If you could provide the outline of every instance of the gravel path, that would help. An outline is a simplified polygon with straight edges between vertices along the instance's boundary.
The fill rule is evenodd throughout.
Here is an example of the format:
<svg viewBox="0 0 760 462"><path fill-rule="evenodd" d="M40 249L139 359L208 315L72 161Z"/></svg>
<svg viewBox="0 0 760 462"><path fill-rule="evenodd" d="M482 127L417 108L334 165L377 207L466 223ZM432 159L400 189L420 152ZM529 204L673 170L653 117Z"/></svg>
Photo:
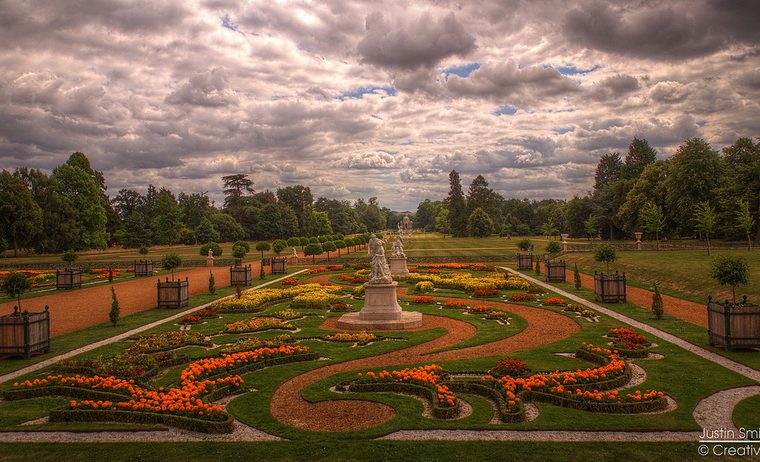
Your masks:
<svg viewBox="0 0 760 462"><path fill-rule="evenodd" d="M454 441L540 441L563 442L582 442L586 441L605 442L693 442L698 440L701 432L663 432L659 431L645 432L601 431L568 431L552 430L548 431L530 430L457 430L428 430L424 431L410 430L401 430L379 438L383 440L431 440Z"/></svg>
<svg viewBox="0 0 760 462"><path fill-rule="evenodd" d="M115 336L108 338L99 341L51 358L39 362L19 370L0 376L0 384L17 378L29 373L42 369L62 360L70 358L77 355L115 342L120 341L141 333L165 323L174 321L191 313L206 308L216 301L187 310L184 310L172 316L139 327ZM246 291L258 289L278 282L307 270L305 269L265 283L246 290ZM232 295L223 298L233 297ZM229 269L227 273L229 276Z"/></svg>
<svg viewBox="0 0 760 462"><path fill-rule="evenodd" d="M760 382L760 371L732 360L693 344L666 332L589 301L517 271L510 268L500 267L500 268L522 277L536 285L542 286L576 302L603 313L608 316L623 322L678 346L701 357L740 374L756 382Z"/></svg>
<svg viewBox="0 0 760 462"><path fill-rule="evenodd" d="M694 409L693 416L702 428L712 431L719 430L733 430L738 436L738 430L735 426L732 415L734 409L739 402L750 397L760 395L760 386L750 386L744 387L732 388L720 391L709 396L700 401Z"/></svg>

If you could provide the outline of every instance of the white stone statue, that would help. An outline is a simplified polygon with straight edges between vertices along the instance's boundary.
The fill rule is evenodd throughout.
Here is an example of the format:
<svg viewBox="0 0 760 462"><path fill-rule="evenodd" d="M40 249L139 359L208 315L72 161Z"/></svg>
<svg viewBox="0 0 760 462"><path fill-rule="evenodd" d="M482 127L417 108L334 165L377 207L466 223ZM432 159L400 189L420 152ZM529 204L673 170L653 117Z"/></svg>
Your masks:
<svg viewBox="0 0 760 462"><path fill-rule="evenodd" d="M392 283L391 273L385 255L385 241L377 238L375 234L372 234L368 243L368 254L371 258L371 273L369 279L368 284L388 284Z"/></svg>
<svg viewBox="0 0 760 462"><path fill-rule="evenodd" d="M207 257L208 258L213 258L213 250L209 248L208 250Z"/></svg>
<svg viewBox="0 0 760 462"><path fill-rule="evenodd" d="M394 257L405 257L405 255L403 247L403 240L400 234L399 234L394 241L392 255Z"/></svg>
<svg viewBox="0 0 760 462"><path fill-rule="evenodd" d="M298 253L295 247L292 247L292 251L293 257L298 258Z"/></svg>

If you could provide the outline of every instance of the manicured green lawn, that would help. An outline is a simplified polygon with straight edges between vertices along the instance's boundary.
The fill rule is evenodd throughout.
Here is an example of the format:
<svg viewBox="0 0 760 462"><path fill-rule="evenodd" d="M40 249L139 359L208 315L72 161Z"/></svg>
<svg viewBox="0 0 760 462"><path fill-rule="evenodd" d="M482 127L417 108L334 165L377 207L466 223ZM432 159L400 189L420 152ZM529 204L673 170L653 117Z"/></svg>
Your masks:
<svg viewBox="0 0 760 462"><path fill-rule="evenodd" d="M714 250L711 256L707 256L706 252L701 250L680 250L676 251L618 251L618 261L610 265L610 270L624 271L631 282L650 290L655 283L668 290L675 295L679 294L699 303L706 303L707 297L711 295L720 299L731 298L731 287L721 286L710 277L711 262L718 256L727 255L737 255L746 259L749 266L750 285L736 289L738 294L747 294L752 301L760 302L760 266L760 251L749 252L745 250ZM576 262L583 273L592 274L596 271L604 271L605 265L593 261L593 253L573 253L563 256L570 269Z"/></svg>
<svg viewBox="0 0 760 462"><path fill-rule="evenodd" d="M738 428L752 429L753 430L760 431L760 396L754 396L741 401L734 410L733 419Z"/></svg>
<svg viewBox="0 0 760 462"><path fill-rule="evenodd" d="M389 441L361 441L331 442L309 441L303 442L211 443L165 443L158 446L146 443L102 444L0 444L0 461L9 462L34 460L38 462L67 460L150 461L162 462L175 460L230 461L299 461L303 460L332 462L367 461L399 462L418 461L481 461L520 460L563 461L596 460L647 461L717 460L697 456L697 443L592 443L513 442ZM719 460L733 460L728 457Z"/></svg>

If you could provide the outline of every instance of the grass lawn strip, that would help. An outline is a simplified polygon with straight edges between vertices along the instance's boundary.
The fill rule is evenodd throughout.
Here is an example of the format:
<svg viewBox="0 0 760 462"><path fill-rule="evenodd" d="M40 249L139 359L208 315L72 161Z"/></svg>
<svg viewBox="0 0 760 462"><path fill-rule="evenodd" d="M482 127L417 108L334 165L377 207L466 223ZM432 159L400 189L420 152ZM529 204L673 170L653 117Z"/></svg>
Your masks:
<svg viewBox="0 0 760 462"><path fill-rule="evenodd" d="M163 324L174 321L194 312L207 308L219 300L215 301L193 308L131 330L70 351L66 353L53 357L16 371L0 376L0 384L52 365L60 361L103 346L123 340L141 333ZM248 289L244 292L252 291L278 282L292 276L307 270L306 269L299 271ZM218 300L230 299L235 295L229 295Z"/></svg>
<svg viewBox="0 0 760 462"><path fill-rule="evenodd" d="M576 302L585 305L606 315L663 339L699 356L740 374L756 382L760 382L760 371L745 365L729 359L700 347L671 334L634 319L572 294L544 282L531 277L518 271L505 267L500 268L527 279L534 284L555 292Z"/></svg>

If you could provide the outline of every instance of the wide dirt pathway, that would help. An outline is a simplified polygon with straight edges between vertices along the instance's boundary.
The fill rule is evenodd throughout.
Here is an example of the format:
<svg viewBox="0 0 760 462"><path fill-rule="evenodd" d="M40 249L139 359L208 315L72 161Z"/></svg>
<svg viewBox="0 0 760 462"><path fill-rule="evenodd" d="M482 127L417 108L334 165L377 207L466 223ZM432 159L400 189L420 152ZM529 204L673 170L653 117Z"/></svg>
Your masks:
<svg viewBox="0 0 760 462"><path fill-rule="evenodd" d="M57 291L52 294L22 300L22 308L27 311L42 311L45 305L49 306L51 323L51 336L57 336L107 322L111 304L111 284L98 285L98 286L66 291ZM113 284L119 303L122 316L153 308L157 305L157 296L156 287L158 277L143 277L132 280ZM188 278L190 295L206 292L208 288L209 270L213 270L216 288L230 286L229 266L209 268L204 267L175 271L175 280ZM0 315L12 313L15 302L0 303ZM258 276L259 268L257 263L252 263L252 273ZM160 276L163 281L167 276Z"/></svg>
<svg viewBox="0 0 760 462"><path fill-rule="evenodd" d="M706 328L708 323L706 304L701 304L663 294L662 297L665 313L686 321ZM628 302L647 308L651 307L653 294L653 291L627 285L626 289ZM593 275L589 275L581 273L581 278L582 286L594 290L594 282ZM566 270L567 281L573 282L573 270Z"/></svg>

